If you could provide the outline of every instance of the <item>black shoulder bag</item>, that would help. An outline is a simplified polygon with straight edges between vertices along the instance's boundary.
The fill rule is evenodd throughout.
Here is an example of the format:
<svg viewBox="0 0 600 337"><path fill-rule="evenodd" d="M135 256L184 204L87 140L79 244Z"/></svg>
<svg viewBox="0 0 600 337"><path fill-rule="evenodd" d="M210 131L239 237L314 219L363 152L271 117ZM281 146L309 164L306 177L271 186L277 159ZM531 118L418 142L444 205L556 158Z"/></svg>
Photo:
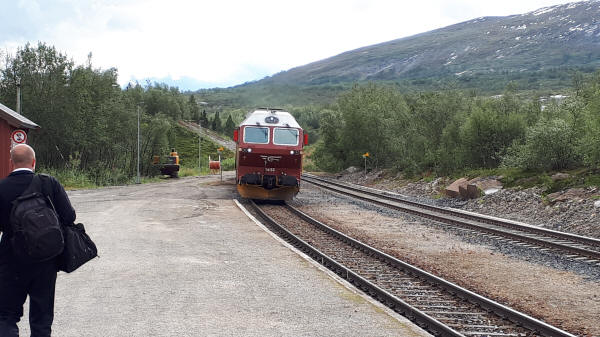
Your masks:
<svg viewBox="0 0 600 337"><path fill-rule="evenodd" d="M65 244L63 252L59 257L59 270L69 273L74 271L87 262L97 256L97 247L86 232L83 224L79 223L73 224L63 225L63 231Z"/></svg>

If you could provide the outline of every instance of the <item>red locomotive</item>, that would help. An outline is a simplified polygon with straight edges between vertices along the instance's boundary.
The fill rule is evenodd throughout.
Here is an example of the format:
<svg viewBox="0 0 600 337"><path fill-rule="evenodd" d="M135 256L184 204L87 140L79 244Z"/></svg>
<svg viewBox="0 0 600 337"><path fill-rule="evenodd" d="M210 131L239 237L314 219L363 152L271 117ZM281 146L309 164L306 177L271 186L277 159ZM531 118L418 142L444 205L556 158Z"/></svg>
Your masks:
<svg viewBox="0 0 600 337"><path fill-rule="evenodd" d="M236 178L238 191L242 197L253 199L280 200L291 200L299 191L302 169L303 146L308 144L308 137L291 114L280 109L273 109L261 108L251 113L234 132L234 140L236 144Z"/></svg>

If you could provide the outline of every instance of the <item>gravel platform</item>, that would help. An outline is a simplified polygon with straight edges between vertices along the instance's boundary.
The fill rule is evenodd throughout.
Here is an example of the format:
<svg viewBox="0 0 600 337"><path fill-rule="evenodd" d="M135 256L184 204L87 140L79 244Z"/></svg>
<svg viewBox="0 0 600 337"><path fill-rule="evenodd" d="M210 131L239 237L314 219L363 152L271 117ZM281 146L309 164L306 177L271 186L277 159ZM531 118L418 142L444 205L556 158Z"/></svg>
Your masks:
<svg viewBox="0 0 600 337"><path fill-rule="evenodd" d="M78 221L83 222L98 246L100 256L72 274L59 273L57 284L54 336L67 337L100 336L104 337L193 336L429 336L419 328L349 289L276 239L248 218L231 200L237 195L232 181L219 182L217 177L191 177L159 183L69 192L72 202L78 213ZM27 313L20 324L22 336L29 335Z"/></svg>

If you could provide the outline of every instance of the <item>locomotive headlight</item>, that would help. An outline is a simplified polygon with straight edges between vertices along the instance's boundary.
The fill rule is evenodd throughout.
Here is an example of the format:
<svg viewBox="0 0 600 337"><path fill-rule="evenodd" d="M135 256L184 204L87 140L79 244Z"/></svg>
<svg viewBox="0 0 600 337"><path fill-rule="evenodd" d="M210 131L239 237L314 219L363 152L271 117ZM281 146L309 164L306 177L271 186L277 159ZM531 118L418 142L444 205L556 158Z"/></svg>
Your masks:
<svg viewBox="0 0 600 337"><path fill-rule="evenodd" d="M249 152L252 152L252 150L253 149L249 148L248 147L247 152L251 153Z"/></svg>
<svg viewBox="0 0 600 337"><path fill-rule="evenodd" d="M292 155L296 155L301 154L301 151L295 150L290 150L290 154Z"/></svg>
<svg viewBox="0 0 600 337"><path fill-rule="evenodd" d="M293 151L292 149L290 152L291 155L294 155L295 153L294 149Z"/></svg>

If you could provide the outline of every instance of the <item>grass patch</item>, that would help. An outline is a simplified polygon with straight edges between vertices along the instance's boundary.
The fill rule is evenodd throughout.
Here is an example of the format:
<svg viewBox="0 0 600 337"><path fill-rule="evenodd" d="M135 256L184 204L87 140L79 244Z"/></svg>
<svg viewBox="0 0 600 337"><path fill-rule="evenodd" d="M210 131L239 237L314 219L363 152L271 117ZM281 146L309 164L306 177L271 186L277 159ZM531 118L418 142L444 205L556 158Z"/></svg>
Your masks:
<svg viewBox="0 0 600 337"><path fill-rule="evenodd" d="M97 188L98 186L91 177L83 171L74 169L65 169L61 170L45 168L40 168L36 170L36 173L42 173L50 175L54 177L63 185L65 189L86 189Z"/></svg>
<svg viewBox="0 0 600 337"><path fill-rule="evenodd" d="M136 183L136 176L127 175L122 170L103 170L99 169L91 171L84 171L77 169L63 168L65 169L59 169L39 168L36 172L50 175L56 178L63 186L66 190L83 189L93 189L107 186L128 185ZM160 181L159 177L141 177L141 183L157 182Z"/></svg>
<svg viewBox="0 0 600 337"><path fill-rule="evenodd" d="M198 171L200 171L198 167L187 167L181 166L179 172L179 177L196 176L198 176L200 172Z"/></svg>
<svg viewBox="0 0 600 337"><path fill-rule="evenodd" d="M587 175L586 175L584 184L586 185L584 186L600 186L600 174L597 172L592 172Z"/></svg>
<svg viewBox="0 0 600 337"><path fill-rule="evenodd" d="M504 177L509 174L508 170L498 169L500 168L492 169L487 169L481 168L479 169L468 169L460 171L458 176L453 176L453 178L457 178L466 177L470 179L477 177L501 176Z"/></svg>

